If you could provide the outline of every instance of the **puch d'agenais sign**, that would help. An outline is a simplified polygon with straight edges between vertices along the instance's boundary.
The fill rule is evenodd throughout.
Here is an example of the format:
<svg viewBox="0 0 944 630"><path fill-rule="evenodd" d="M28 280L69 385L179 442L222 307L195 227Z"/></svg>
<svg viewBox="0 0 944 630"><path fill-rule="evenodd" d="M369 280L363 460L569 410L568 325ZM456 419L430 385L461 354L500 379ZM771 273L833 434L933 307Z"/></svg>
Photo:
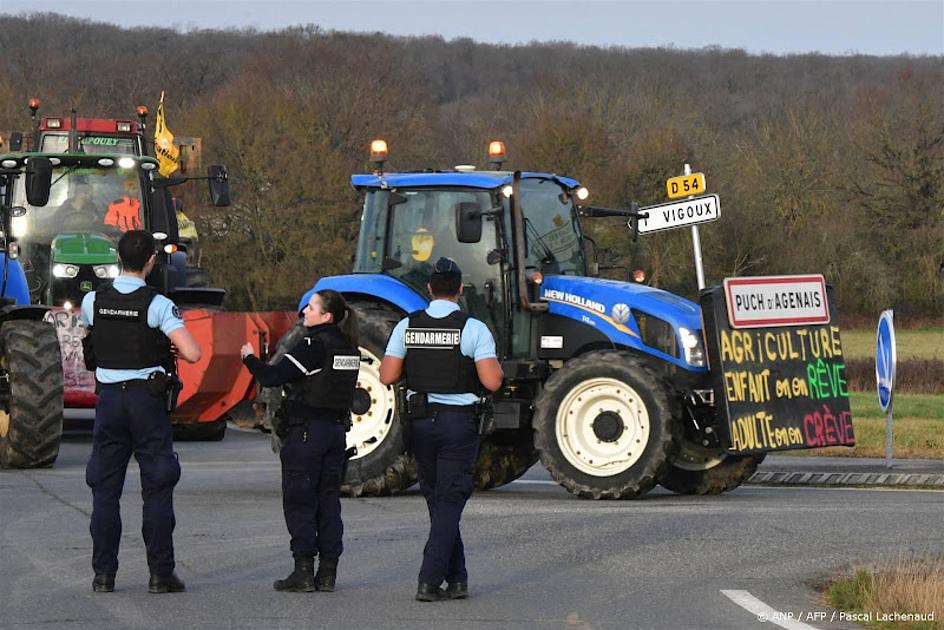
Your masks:
<svg viewBox="0 0 944 630"><path fill-rule="evenodd" d="M855 445L843 352L830 289L820 276L775 276L725 279L724 286L702 291L701 302L708 352L723 445L732 452L753 452Z"/></svg>

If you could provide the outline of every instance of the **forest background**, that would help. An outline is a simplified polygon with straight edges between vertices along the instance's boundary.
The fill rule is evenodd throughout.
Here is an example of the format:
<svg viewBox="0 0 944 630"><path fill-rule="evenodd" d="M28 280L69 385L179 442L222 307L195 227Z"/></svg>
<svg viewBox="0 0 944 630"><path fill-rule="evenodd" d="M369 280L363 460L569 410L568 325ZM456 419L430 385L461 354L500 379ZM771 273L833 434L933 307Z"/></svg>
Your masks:
<svg viewBox="0 0 944 630"><path fill-rule="evenodd" d="M412 170L475 162L482 169L487 141L502 138L509 149L508 169L551 171L577 178L589 188L593 205L620 207L666 202L664 179L680 174L686 161L706 175L709 191L721 195L721 220L701 227L707 283L713 285L730 276L822 272L837 291L843 323L874 321L881 309L894 308L898 322L941 326L944 291L944 56L751 55L739 49L603 48L556 42L513 46L480 44L472 41L328 32L311 25L274 32L123 28L50 14L0 17L0 130L28 129L27 98L41 97L45 114L67 115L71 107L86 117L129 117L141 102L155 110L161 90L166 92L167 123L175 134L202 138L202 164L223 163L229 168L233 206L210 208L203 188L186 192L187 212L199 228L203 265L227 292L229 310L290 310L319 276L349 272L359 223L359 196L350 186L350 173L370 171L366 152L371 138L385 137L392 153L386 170ZM617 219L587 220L588 231L602 247L615 248L621 265L646 268L654 285L694 298L697 294L689 230L677 230L633 238ZM611 270L609 276L624 279L627 271Z"/></svg>

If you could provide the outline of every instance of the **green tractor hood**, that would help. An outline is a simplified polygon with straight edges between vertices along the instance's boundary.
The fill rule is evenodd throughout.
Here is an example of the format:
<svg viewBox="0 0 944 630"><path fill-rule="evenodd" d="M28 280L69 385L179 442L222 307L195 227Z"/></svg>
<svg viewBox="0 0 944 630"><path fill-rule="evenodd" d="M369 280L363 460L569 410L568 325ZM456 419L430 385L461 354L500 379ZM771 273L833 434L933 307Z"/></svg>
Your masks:
<svg viewBox="0 0 944 630"><path fill-rule="evenodd" d="M58 235L51 244L53 262L77 264L100 264L117 263L118 259L116 246L113 240L103 234L94 232L84 233L71 232Z"/></svg>

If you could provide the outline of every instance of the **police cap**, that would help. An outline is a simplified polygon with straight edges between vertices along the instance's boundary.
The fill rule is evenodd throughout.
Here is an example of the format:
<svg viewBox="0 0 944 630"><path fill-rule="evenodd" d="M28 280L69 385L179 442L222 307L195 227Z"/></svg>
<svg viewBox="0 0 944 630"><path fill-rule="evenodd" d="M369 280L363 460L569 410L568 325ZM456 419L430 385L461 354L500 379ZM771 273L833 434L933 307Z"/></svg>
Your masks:
<svg viewBox="0 0 944 630"><path fill-rule="evenodd" d="M433 266L431 276L461 276L462 272L455 260L449 257L440 257Z"/></svg>

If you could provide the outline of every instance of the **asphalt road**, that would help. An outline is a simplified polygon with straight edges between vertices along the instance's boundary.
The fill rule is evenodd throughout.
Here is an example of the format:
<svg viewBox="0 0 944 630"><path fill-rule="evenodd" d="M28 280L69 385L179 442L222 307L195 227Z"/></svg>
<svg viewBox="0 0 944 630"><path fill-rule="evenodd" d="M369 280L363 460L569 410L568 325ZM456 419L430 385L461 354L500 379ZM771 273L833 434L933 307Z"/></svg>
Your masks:
<svg viewBox="0 0 944 630"><path fill-rule="evenodd" d="M178 574L189 584L186 594L150 595L146 591L147 571L140 533L140 488L135 464L130 467L123 504L124 533L115 593L92 594L88 524L90 493L84 482L84 467L91 446L88 433L67 436L55 469L0 472L0 628L153 628L184 627L267 628L329 627L362 628L801 628L788 620L798 616L811 628L848 628L837 612L819 602L809 583L848 563L917 552L939 552L944 546L944 492L893 489L746 487L718 497L681 497L659 490L638 501L596 502L572 497L537 467L516 483L472 497L463 521L472 597L464 601L421 603L412 600L427 525L425 505L415 489L397 497L343 500L346 551L341 561L337 593L287 594L273 592L271 583L289 572L291 561L281 513L278 463L263 435L230 431L223 443L179 443L183 475L176 492ZM767 606L768 623L734 601L751 602L751 596Z"/></svg>

